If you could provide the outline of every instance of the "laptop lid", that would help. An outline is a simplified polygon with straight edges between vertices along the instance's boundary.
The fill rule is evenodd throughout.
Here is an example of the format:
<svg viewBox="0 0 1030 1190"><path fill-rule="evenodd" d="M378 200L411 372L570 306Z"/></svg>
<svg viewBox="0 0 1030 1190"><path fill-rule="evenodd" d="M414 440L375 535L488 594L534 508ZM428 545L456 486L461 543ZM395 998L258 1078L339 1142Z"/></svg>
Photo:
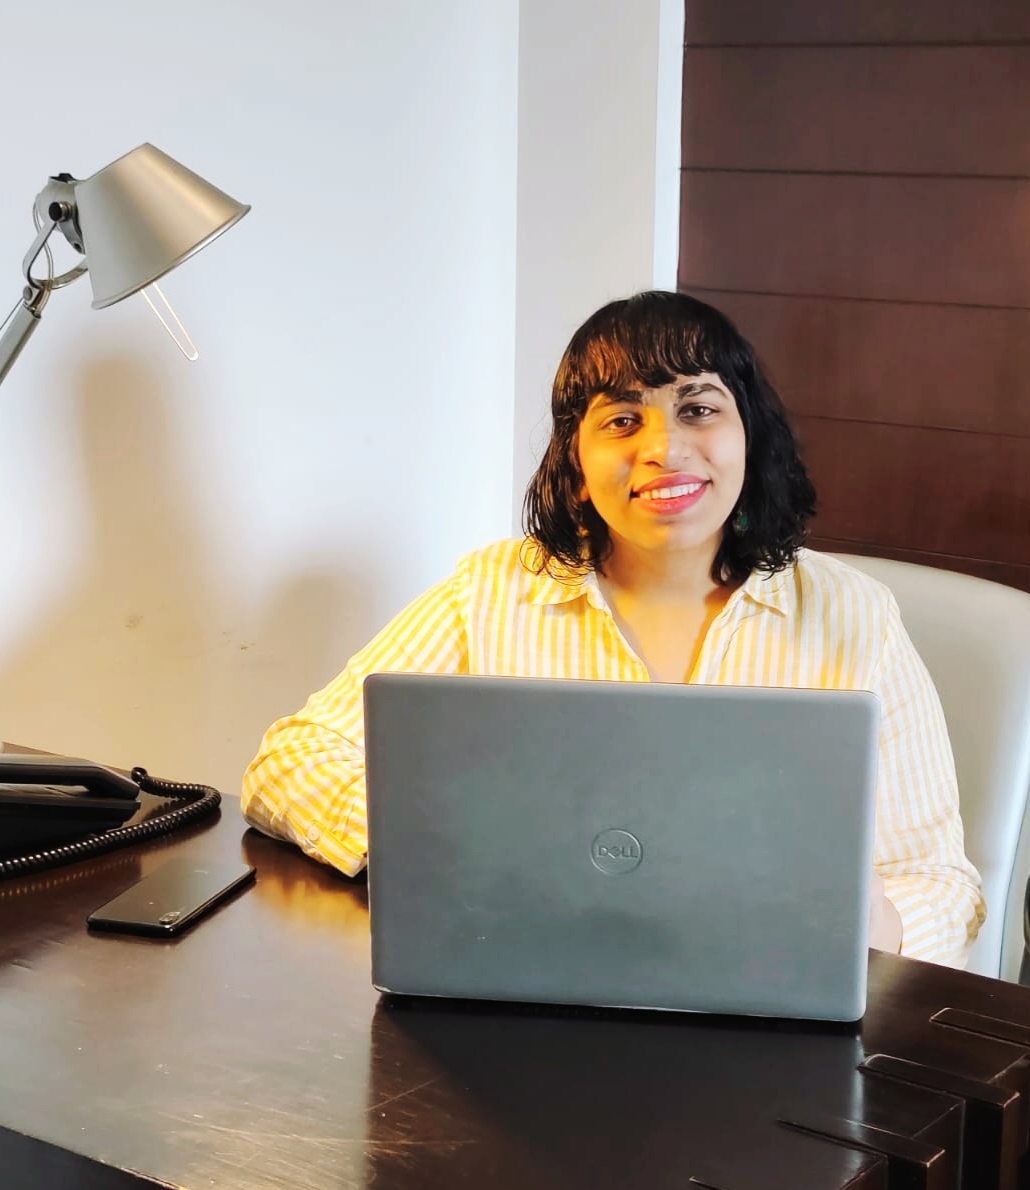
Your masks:
<svg viewBox="0 0 1030 1190"><path fill-rule="evenodd" d="M855 1021L864 1013L879 700L867 692L775 689L388 673L371 675L364 683L373 982L378 989L398 993Z"/></svg>

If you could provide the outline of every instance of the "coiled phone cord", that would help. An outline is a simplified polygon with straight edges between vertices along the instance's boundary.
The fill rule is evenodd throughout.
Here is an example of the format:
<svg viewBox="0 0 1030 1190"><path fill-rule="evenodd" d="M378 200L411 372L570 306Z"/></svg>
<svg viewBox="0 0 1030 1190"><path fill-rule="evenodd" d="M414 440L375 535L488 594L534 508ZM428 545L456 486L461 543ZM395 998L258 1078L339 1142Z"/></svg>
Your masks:
<svg viewBox="0 0 1030 1190"><path fill-rule="evenodd" d="M130 777L142 791L156 796L184 801L186 805L154 814L141 822L108 830L84 839L46 849L32 854L0 860L0 880L26 875L102 854L128 844L148 840L181 828L214 812L220 804L221 794L214 788L206 785L174 782L151 777L144 768L136 767L131 770Z"/></svg>

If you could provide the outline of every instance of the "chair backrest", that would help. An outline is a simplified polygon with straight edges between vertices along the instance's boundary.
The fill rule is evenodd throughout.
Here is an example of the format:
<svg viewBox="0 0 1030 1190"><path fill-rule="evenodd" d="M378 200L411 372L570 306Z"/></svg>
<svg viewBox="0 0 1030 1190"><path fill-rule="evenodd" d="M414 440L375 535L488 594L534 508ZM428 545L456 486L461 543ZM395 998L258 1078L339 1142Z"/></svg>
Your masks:
<svg viewBox="0 0 1030 1190"><path fill-rule="evenodd" d="M1023 920L1025 889L1030 870L1030 826L1026 814L1030 779L1030 594L967 575L894 560L840 554L840 558L884 583L895 595L906 628L934 680L944 708L956 762L967 853L982 875L988 916L970 955L968 970L1017 981L1023 954Z"/></svg>

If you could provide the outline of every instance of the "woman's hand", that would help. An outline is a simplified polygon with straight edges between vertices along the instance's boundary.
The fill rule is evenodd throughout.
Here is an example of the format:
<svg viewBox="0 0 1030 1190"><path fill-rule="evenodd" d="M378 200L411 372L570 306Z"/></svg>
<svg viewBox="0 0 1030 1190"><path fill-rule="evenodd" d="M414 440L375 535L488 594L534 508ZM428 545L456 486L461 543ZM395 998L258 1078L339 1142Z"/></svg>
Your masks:
<svg viewBox="0 0 1030 1190"><path fill-rule="evenodd" d="M885 895L883 880L874 870L870 887L869 922L869 936L868 943L870 947L892 953L900 953L902 941L902 923L897 910Z"/></svg>

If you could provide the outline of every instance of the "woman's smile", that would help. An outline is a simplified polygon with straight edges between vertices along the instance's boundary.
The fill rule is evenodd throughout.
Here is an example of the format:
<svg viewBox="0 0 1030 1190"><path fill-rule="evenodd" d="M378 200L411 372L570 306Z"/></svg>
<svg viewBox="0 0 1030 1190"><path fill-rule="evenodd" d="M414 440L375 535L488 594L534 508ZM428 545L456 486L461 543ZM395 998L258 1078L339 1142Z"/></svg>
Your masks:
<svg viewBox="0 0 1030 1190"><path fill-rule="evenodd" d="M661 516L674 516L697 504L706 492L708 485L706 481L692 475L672 474L653 479L632 492L631 498L639 501L641 509L650 514Z"/></svg>

